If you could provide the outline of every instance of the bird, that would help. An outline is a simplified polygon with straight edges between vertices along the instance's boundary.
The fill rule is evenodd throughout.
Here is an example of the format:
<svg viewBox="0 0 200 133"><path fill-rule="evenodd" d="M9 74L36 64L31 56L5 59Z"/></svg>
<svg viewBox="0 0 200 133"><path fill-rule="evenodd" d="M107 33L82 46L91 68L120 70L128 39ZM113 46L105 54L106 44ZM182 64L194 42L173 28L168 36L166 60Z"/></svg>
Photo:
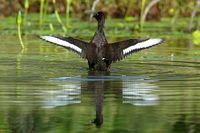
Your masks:
<svg viewBox="0 0 200 133"><path fill-rule="evenodd" d="M95 33L90 42L83 41L72 37L64 36L66 37L58 36L54 36L44 35L40 36L40 38L46 41L65 48L72 51L76 53L82 57L82 58L87 60L89 68L89 70L100 71L110 71L111 69L111 63L119 61L123 59L127 56L144 49L151 48L149 47L155 46L162 43L164 39L157 38L137 39L129 39L116 42L112 43L108 43L104 32L105 18L105 14L101 11L100 11L96 13L92 16L97 20L97 28Z"/></svg>

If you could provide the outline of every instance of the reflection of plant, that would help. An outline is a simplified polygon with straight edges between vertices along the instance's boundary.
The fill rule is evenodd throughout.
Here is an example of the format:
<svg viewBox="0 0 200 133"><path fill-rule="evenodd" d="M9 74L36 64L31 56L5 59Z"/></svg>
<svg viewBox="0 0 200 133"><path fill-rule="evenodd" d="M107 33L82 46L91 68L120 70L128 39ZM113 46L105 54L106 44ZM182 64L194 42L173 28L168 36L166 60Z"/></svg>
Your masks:
<svg viewBox="0 0 200 133"><path fill-rule="evenodd" d="M17 26L18 32L18 36L22 49L24 49L24 46L21 35L21 30L22 18L21 11L19 11L17 17Z"/></svg>
<svg viewBox="0 0 200 133"><path fill-rule="evenodd" d="M22 70L21 63L22 56L24 53L24 49L22 49L17 56L16 61L16 71L18 76L20 73L21 68Z"/></svg>

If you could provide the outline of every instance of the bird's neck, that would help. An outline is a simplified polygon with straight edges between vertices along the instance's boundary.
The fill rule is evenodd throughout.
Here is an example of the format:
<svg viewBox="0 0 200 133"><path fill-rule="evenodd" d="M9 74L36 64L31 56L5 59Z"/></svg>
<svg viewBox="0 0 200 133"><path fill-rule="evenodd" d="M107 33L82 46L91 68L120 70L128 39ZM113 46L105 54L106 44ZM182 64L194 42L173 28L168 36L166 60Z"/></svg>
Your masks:
<svg viewBox="0 0 200 133"><path fill-rule="evenodd" d="M102 26L103 25L98 25L98 31L103 32L104 25Z"/></svg>
<svg viewBox="0 0 200 133"><path fill-rule="evenodd" d="M98 31L103 32L104 24L104 20L100 20L102 21L98 22L98 28L97 26Z"/></svg>

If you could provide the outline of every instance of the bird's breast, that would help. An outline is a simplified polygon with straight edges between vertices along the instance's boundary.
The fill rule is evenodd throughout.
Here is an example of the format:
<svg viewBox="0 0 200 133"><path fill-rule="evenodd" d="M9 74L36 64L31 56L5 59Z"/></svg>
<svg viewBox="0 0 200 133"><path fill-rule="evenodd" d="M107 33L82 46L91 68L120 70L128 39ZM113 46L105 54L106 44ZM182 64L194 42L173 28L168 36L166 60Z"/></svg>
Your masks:
<svg viewBox="0 0 200 133"><path fill-rule="evenodd" d="M94 36L92 40L92 43L95 44L96 47L100 47L105 45L106 43L107 45L106 37L105 39L104 35L98 32L94 35Z"/></svg>

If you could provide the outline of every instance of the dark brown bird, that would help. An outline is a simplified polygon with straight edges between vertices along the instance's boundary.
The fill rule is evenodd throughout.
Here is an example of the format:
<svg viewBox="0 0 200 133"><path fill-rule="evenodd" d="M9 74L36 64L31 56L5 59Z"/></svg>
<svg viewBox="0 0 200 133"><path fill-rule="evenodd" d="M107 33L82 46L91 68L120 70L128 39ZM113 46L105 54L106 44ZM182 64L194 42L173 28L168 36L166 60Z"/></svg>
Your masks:
<svg viewBox="0 0 200 133"><path fill-rule="evenodd" d="M98 24L97 29L91 41L89 42L82 41L71 37L66 37L46 36L41 36L40 38L55 44L66 48L75 52L81 56L82 58L87 59L89 67L90 70L105 71L110 71L112 61L113 62L115 62L121 60L126 56L131 54L132 53L157 45L163 42L163 40L161 39L131 39L117 42L113 43L108 43L104 33L105 16L103 12L97 12L93 17L97 20Z"/></svg>

